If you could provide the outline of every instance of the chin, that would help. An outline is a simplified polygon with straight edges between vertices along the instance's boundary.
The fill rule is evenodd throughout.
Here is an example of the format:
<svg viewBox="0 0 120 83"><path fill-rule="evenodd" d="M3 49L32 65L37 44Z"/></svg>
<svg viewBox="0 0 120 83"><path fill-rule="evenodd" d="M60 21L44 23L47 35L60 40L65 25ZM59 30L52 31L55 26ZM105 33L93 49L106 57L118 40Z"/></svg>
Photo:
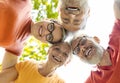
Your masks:
<svg viewBox="0 0 120 83"><path fill-rule="evenodd" d="M80 58L81 60L82 61L87 64L92 65L97 65L100 61L102 59L96 58L98 59L94 58L96 59L91 59L89 60Z"/></svg>
<svg viewBox="0 0 120 83"><path fill-rule="evenodd" d="M103 50L99 51L101 50L97 51L95 55L94 55L89 59L85 58L81 58L82 61L86 63L91 65L95 65L99 64L102 59L103 54Z"/></svg>

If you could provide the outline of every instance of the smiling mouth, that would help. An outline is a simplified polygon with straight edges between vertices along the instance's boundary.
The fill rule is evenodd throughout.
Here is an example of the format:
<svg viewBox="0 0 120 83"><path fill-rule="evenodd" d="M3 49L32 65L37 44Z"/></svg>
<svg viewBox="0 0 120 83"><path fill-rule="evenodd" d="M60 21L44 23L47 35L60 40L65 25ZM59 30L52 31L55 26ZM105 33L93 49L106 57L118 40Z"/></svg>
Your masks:
<svg viewBox="0 0 120 83"><path fill-rule="evenodd" d="M94 50L92 46L91 46L89 47L88 47L84 53L85 57L89 57L93 55L93 50Z"/></svg>
<svg viewBox="0 0 120 83"><path fill-rule="evenodd" d="M73 11L78 11L80 9L77 7L67 7L66 10Z"/></svg>
<svg viewBox="0 0 120 83"><path fill-rule="evenodd" d="M53 59L57 62L59 63L63 61L59 58L61 57L59 57L52 55Z"/></svg>
<svg viewBox="0 0 120 83"><path fill-rule="evenodd" d="M43 31L42 27L39 27L38 33L41 38L42 35L42 31Z"/></svg>

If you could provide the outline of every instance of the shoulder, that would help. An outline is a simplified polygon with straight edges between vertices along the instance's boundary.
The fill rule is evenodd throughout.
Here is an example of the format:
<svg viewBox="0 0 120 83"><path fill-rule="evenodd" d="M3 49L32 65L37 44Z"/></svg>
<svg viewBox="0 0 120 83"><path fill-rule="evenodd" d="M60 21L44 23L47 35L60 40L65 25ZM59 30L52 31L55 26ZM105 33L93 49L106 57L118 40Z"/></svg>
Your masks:
<svg viewBox="0 0 120 83"><path fill-rule="evenodd" d="M65 83L65 80L61 78L58 74L55 73L52 77L53 77L54 82L52 83Z"/></svg>
<svg viewBox="0 0 120 83"><path fill-rule="evenodd" d="M25 70L30 68L35 67L38 65L37 62L29 60L25 60L27 61L21 61L18 63L17 63L15 67L16 67L17 71Z"/></svg>

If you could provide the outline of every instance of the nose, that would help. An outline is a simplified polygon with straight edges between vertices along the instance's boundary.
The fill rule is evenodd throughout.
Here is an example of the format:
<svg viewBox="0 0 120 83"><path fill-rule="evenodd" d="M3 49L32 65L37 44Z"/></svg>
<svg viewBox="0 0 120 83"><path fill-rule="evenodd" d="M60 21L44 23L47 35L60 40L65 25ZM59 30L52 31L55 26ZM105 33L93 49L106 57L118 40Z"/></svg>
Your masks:
<svg viewBox="0 0 120 83"><path fill-rule="evenodd" d="M84 46L80 46L80 53L84 53L84 52L86 49L86 47Z"/></svg>
<svg viewBox="0 0 120 83"><path fill-rule="evenodd" d="M63 55L63 53L61 52L58 54L61 58Z"/></svg>
<svg viewBox="0 0 120 83"><path fill-rule="evenodd" d="M75 16L75 15L69 12L69 14L70 18L74 18Z"/></svg>
<svg viewBox="0 0 120 83"><path fill-rule="evenodd" d="M44 29L43 34L45 35L51 33L46 29Z"/></svg>
<svg viewBox="0 0 120 83"><path fill-rule="evenodd" d="M69 23L70 26L71 27L75 17L76 16L72 14L68 14L68 15L70 19L69 18L70 24Z"/></svg>

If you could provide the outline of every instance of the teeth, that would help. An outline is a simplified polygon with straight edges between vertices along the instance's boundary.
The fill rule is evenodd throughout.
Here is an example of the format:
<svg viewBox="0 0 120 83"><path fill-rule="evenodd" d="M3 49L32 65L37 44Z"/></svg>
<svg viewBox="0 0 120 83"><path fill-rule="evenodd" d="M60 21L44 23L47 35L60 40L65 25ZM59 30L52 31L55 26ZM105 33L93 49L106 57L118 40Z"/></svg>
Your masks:
<svg viewBox="0 0 120 83"><path fill-rule="evenodd" d="M89 48L86 52L85 55L87 56L91 54L91 50L93 49Z"/></svg>
<svg viewBox="0 0 120 83"><path fill-rule="evenodd" d="M40 26L39 31L39 35L42 36L42 28Z"/></svg>
<svg viewBox="0 0 120 83"><path fill-rule="evenodd" d="M42 28L40 28L40 33L42 36Z"/></svg>
<svg viewBox="0 0 120 83"><path fill-rule="evenodd" d="M56 61L60 62L62 61L58 58L60 57L57 57L53 56L53 57Z"/></svg>
<svg viewBox="0 0 120 83"><path fill-rule="evenodd" d="M79 9L77 8L68 7L67 10L75 11Z"/></svg>

